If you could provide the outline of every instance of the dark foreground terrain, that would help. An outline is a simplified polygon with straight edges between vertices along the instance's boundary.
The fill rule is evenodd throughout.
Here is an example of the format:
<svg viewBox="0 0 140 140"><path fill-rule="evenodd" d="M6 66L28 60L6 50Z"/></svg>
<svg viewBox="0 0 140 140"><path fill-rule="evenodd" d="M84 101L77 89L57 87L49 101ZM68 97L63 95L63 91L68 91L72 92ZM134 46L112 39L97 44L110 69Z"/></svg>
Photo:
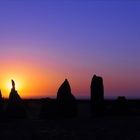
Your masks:
<svg viewBox="0 0 140 140"><path fill-rule="evenodd" d="M41 101L39 100L29 100L25 101L28 108L27 113L29 118L25 119L6 119L4 118L0 120L0 140L55 140L140 140L140 101L129 101L129 104L132 108L133 112L137 112L136 114L130 115L120 116L122 115L105 115L101 117L95 117L91 118L90 111L90 105L89 101L78 101L78 114L76 118L66 119L56 119L44 120L39 118L40 109L42 105ZM105 106L106 104L106 108L111 108L111 105L112 107L114 101L106 101Z"/></svg>
<svg viewBox="0 0 140 140"><path fill-rule="evenodd" d="M94 118L95 119L87 118L80 118L60 120L15 120L1 121L0 124L0 139L7 140L13 139L14 140L30 140L28 139L37 140L41 139L52 140L78 140L76 139L83 140L100 140L104 139L111 140L139 140L140 138L140 117L130 116L132 117L121 117L117 116L117 117L112 116L114 117L110 117Z"/></svg>

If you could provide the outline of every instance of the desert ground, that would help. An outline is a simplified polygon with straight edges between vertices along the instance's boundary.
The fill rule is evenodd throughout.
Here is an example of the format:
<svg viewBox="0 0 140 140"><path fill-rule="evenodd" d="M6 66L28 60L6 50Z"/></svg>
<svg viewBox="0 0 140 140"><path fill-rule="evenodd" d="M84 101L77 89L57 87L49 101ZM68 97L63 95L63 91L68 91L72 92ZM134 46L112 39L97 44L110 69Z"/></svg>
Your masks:
<svg viewBox="0 0 140 140"><path fill-rule="evenodd" d="M30 116L26 119L1 119L0 124L0 140L8 140L12 139L17 140L67 140L100 140L104 139L111 140L139 140L140 138L140 117L139 115L127 116L109 116L95 117L91 117L89 114L89 106L90 105L85 102L84 104L80 103L79 106L79 114L76 118L62 119L51 119L45 120L39 119L39 111L41 106L39 102L33 102L31 101L27 103L31 106L30 107L28 111L28 116Z"/></svg>
<svg viewBox="0 0 140 140"><path fill-rule="evenodd" d="M15 120L1 121L0 126L0 139L7 140L11 139L18 140L27 140L32 139L39 140L43 139L50 140L66 140L64 139L71 140L100 140L104 139L111 140L139 140L140 138L140 117L136 116L130 117L118 117L120 116L114 117L115 116L111 117L93 118L77 118L73 119L55 120Z"/></svg>

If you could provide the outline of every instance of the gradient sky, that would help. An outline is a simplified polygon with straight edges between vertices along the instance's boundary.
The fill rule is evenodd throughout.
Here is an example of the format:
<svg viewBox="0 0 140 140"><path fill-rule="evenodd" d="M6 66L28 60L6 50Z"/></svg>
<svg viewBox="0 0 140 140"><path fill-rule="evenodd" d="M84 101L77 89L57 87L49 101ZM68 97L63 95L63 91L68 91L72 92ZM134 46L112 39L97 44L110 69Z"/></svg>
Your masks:
<svg viewBox="0 0 140 140"><path fill-rule="evenodd" d="M127 96L128 97L140 97L140 16L140 1L110 0L105 1L81 0L12 0L1 0L0 3L0 87L4 97L8 97L10 90L9 84L12 77L16 81L18 90L20 95L25 98L44 97L50 97L55 96L58 88L65 78L68 78L72 89L72 93L77 97L89 97L90 93L90 89L89 89L92 76L95 74L102 76L104 79L105 93L105 97Z"/></svg>

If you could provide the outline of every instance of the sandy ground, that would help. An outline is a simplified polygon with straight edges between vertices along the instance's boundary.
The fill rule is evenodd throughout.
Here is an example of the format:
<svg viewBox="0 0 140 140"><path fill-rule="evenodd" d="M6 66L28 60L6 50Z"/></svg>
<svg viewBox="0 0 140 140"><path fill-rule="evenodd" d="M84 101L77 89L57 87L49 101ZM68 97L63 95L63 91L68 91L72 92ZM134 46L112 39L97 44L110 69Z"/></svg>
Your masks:
<svg viewBox="0 0 140 140"><path fill-rule="evenodd" d="M136 116L137 117L132 116L134 117L114 117L90 118L77 118L73 119L57 120L36 120L38 119L30 120L9 120L1 121L0 124L0 140L11 140L9 139L18 140L27 140L31 139L34 140L39 140L43 139L48 140L78 140L76 139L83 140L100 140L104 139L109 140L140 140L140 117Z"/></svg>

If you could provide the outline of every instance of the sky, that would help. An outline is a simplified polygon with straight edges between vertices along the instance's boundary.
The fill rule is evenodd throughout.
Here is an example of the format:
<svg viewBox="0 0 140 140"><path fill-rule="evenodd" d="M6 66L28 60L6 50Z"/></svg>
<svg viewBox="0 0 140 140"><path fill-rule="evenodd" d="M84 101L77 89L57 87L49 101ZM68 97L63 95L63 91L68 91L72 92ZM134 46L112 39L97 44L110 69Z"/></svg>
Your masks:
<svg viewBox="0 0 140 140"><path fill-rule="evenodd" d="M66 78L69 80L73 94L78 98L90 98L90 85L92 77L95 74L103 77L105 93L105 98L111 98L119 96L124 96L132 98L140 98L140 16L140 2L137 0L80 0L14 0L1 0L0 3L0 88L4 97L8 97L11 86L11 79L15 80L17 89L22 98L28 98L56 97L56 94L59 87Z"/></svg>

